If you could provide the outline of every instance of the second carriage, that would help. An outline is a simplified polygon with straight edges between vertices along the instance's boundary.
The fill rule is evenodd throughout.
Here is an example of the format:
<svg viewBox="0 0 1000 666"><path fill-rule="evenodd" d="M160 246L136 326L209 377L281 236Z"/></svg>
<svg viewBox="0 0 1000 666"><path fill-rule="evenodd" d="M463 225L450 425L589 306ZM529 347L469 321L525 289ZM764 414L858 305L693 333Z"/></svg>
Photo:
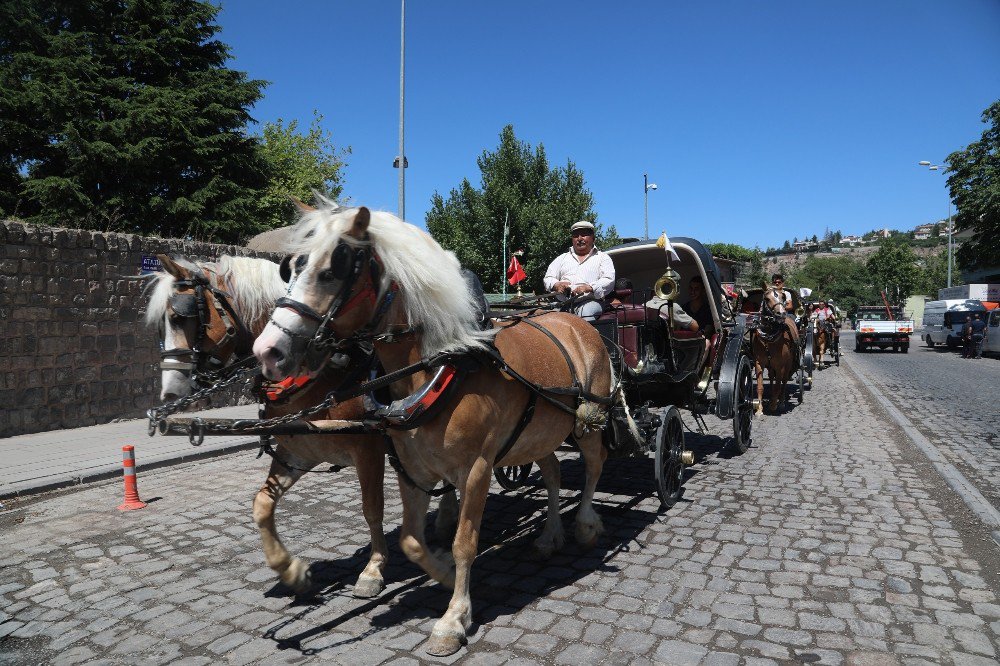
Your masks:
<svg viewBox="0 0 1000 666"><path fill-rule="evenodd" d="M681 409L690 413L697 422L709 414L732 422L731 447L742 453L751 445L754 371L743 318L734 317L722 286L719 268L706 248L692 238L674 238L671 243L679 259L672 260L656 241L639 241L621 245L607 251L615 265L616 279L614 291L608 296L604 312L592 323L604 340L625 393L629 414L622 408L611 410L604 440L612 456L654 456L657 493L664 507L671 507L681 496L685 465L693 463L694 455L685 446ZM697 277L702 282L712 323L709 335L674 328L670 317L660 317L661 309L646 305L655 297L668 308L682 306L681 294L687 294L691 281ZM496 477L504 487L513 488L524 481L530 467L498 469ZM516 302L494 306L496 315L519 316ZM640 435L637 442L627 421L632 418Z"/></svg>

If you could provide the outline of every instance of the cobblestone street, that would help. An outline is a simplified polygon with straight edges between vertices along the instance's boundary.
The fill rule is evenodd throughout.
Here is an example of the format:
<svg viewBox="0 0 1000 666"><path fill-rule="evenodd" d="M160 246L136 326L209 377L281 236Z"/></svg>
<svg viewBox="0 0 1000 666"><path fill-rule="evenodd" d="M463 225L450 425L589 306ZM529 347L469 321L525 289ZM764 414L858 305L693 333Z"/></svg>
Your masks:
<svg viewBox="0 0 1000 666"><path fill-rule="evenodd" d="M974 363L913 349L907 356L845 354L841 367L819 371L803 405L755 422L753 447L741 457L724 449L732 425L707 416L709 434L686 436L696 455L681 503L659 515L651 460L614 460L607 465L595 502L607 529L597 548L584 552L572 542L547 561L532 556L531 539L540 526L546 499L536 472L525 489L504 493L494 483L472 581L474 625L468 647L448 659L429 658L420 648L451 595L406 561L396 545L401 512L392 471L387 474L386 528L392 551L385 592L375 600L354 599L349 590L365 559L368 538L353 472L308 475L278 506L278 528L291 552L311 560L318 595L296 601L265 565L249 507L267 463L247 452L143 473L141 441L138 445L139 487L147 509L119 514L121 480L6 503L0 515L4 567L0 585L0 663L304 663L329 660L345 663L593 664L996 664L1000 648L1000 548L922 454L875 404L846 364L867 376L874 372L911 416L922 411L921 424L940 443L953 443L956 460L997 462L986 418L956 424L953 410L966 411L975 397L953 392L954 402L944 405L929 386L954 386L936 364ZM570 528L582 474L576 455L563 457L565 526ZM930 383L917 386L896 368L919 360ZM981 464L977 481L996 500L996 468Z"/></svg>

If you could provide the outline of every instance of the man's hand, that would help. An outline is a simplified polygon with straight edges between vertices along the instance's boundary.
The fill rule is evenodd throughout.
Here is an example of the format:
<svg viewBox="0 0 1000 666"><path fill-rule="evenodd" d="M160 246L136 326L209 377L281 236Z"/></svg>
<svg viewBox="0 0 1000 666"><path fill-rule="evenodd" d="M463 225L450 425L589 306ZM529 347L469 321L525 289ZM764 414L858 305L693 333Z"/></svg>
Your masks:
<svg viewBox="0 0 1000 666"><path fill-rule="evenodd" d="M570 287L570 282L566 281L559 281L554 284L552 288L553 292L561 294L568 294Z"/></svg>
<svg viewBox="0 0 1000 666"><path fill-rule="evenodd" d="M582 284L573 289L572 295L577 296L592 293L593 289L591 285L587 284Z"/></svg>

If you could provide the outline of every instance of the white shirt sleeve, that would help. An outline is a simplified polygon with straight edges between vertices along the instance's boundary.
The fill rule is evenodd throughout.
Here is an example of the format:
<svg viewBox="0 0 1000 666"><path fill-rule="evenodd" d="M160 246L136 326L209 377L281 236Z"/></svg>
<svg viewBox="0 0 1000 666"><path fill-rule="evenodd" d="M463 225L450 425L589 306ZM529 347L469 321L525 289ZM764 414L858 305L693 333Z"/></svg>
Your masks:
<svg viewBox="0 0 1000 666"><path fill-rule="evenodd" d="M600 255L599 276L592 285L594 298L599 299L603 298L613 290L615 279L615 271L614 264L610 256L602 252Z"/></svg>
<svg viewBox="0 0 1000 666"><path fill-rule="evenodd" d="M564 254L560 254L552 261L548 267L545 275L543 279L543 284L546 290L551 292L555 283L561 280L560 270L560 266L564 258Z"/></svg>

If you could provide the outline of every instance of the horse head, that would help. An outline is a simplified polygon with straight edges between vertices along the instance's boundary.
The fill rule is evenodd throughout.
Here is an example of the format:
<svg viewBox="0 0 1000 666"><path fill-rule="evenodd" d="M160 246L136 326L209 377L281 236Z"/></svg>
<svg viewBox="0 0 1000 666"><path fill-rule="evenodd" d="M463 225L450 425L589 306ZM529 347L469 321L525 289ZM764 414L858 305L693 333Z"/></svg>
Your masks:
<svg viewBox="0 0 1000 666"><path fill-rule="evenodd" d="M147 323L158 325L160 332L161 362L161 400L169 401L188 396L196 386L213 382L220 372L240 357L248 357L252 338L248 325L238 311L235 297L223 289L227 281L222 275L232 275L236 267L243 267L244 274L249 269L260 275L246 291L258 299L273 303L277 296L265 286L278 280L276 267L268 260L237 257L222 257L218 273L211 265L192 262L182 257L174 258L167 255L157 255L165 272L157 277L147 312ZM265 315L271 307L249 306L249 311L262 311Z"/></svg>
<svg viewBox="0 0 1000 666"><path fill-rule="evenodd" d="M766 313L775 316L783 316L786 314L785 309L785 298L783 289L773 286L764 285L761 306L762 313Z"/></svg>
<svg viewBox="0 0 1000 666"><path fill-rule="evenodd" d="M317 372L330 354L347 344L404 327L418 333L424 353L477 346L486 335L479 330L476 304L453 253L444 250L428 234L390 214L362 207L346 209L320 196L317 210L304 211L290 247L292 254L283 261L281 272L288 285L286 295L278 300L270 321L254 345L254 353L261 363L265 377L276 381L296 373L303 364L309 372Z"/></svg>

